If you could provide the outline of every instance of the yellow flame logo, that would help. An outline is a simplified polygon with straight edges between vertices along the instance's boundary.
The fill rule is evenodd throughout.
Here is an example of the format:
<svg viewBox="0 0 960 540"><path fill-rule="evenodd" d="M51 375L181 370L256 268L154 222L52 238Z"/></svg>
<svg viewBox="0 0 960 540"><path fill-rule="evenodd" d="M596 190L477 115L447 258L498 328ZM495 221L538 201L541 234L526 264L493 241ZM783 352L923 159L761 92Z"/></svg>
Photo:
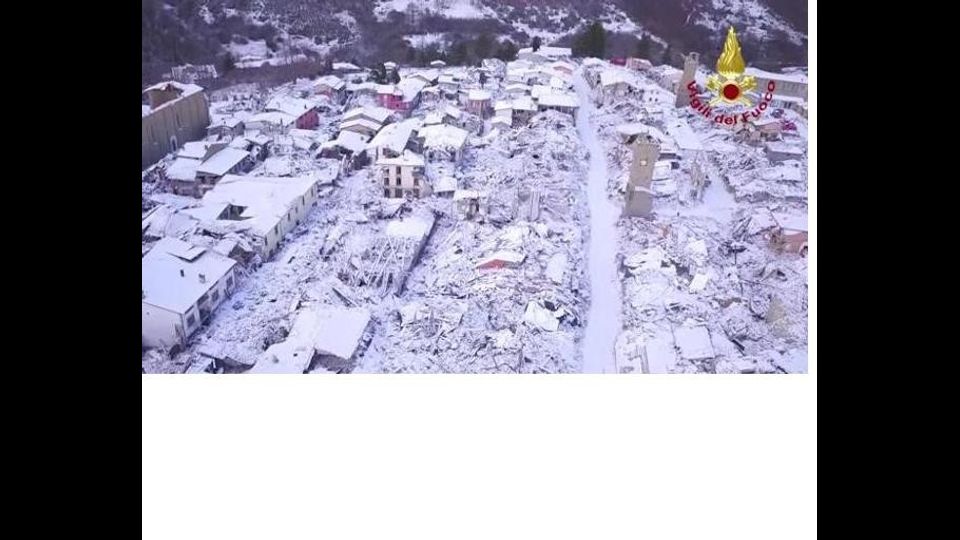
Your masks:
<svg viewBox="0 0 960 540"><path fill-rule="evenodd" d="M734 29L731 25L728 31L722 52L717 61L716 68L718 73L707 77L707 88L716 93L716 97L711 100L710 105L713 106L721 103L728 104L741 104L749 107L751 103L744 94L756 87L755 77L749 76L744 76L745 64L737 37Z"/></svg>

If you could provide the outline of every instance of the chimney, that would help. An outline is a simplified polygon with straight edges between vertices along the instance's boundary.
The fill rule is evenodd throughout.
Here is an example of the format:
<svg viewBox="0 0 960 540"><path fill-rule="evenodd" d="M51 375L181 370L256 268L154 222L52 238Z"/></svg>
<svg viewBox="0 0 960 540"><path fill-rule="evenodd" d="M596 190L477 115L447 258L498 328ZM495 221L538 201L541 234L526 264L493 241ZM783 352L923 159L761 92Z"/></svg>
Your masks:
<svg viewBox="0 0 960 540"><path fill-rule="evenodd" d="M183 269L180 269L180 273L181 277L185 277L185 274Z"/></svg>
<svg viewBox="0 0 960 540"><path fill-rule="evenodd" d="M206 279L205 275L201 273L202 274L198 274L200 283L206 283Z"/></svg>

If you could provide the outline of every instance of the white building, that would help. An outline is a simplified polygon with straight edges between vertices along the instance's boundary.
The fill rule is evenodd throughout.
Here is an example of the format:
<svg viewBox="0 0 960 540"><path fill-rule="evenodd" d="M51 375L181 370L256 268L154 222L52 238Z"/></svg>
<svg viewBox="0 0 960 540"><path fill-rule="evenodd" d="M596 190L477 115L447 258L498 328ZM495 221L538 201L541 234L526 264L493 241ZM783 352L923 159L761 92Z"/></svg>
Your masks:
<svg viewBox="0 0 960 540"><path fill-rule="evenodd" d="M285 235L299 225L315 204L320 193L319 186L323 177L320 172L304 177L260 177L227 175L202 198L202 207L185 209L184 212L196 218L208 228L220 232L241 232L250 237L253 248L265 262L274 255Z"/></svg>
<svg viewBox="0 0 960 540"><path fill-rule="evenodd" d="M426 159L432 161L448 161L459 162L462 157L467 138L469 133L465 130L453 126L442 124L421 127L417 135L420 140Z"/></svg>
<svg viewBox="0 0 960 540"><path fill-rule="evenodd" d="M417 118L412 118L394 124L390 124L381 129L372 140L368 143L367 148L368 154L375 160L397 157L407 149L411 138L414 132L420 128L422 124L422 120Z"/></svg>
<svg viewBox="0 0 960 540"><path fill-rule="evenodd" d="M555 110L575 116L579 105L578 99L575 95L567 94L549 93L541 95L538 99L538 108L540 111L549 110Z"/></svg>
<svg viewBox="0 0 960 540"><path fill-rule="evenodd" d="M745 69L745 74L749 76L755 76L757 85L756 90L762 92L766 92L768 82L773 81L775 84L774 96L778 96L800 98L806 101L808 93L808 83L807 76L802 73L774 73L750 67Z"/></svg>
<svg viewBox="0 0 960 540"><path fill-rule="evenodd" d="M425 162L422 156L406 149L399 157L377 159L376 165L377 175L383 187L384 198L401 198L409 194L416 198L427 195L431 192L430 187L425 178Z"/></svg>
<svg viewBox="0 0 960 540"><path fill-rule="evenodd" d="M517 59L535 63L542 63L560 60L569 60L572 56L572 51L570 48L542 46L536 51L529 47L525 48L521 48L518 52Z"/></svg>
<svg viewBox="0 0 960 540"><path fill-rule="evenodd" d="M214 311L235 289L235 261L207 249L195 246L174 238L162 238L142 259L142 345L149 347L183 347L189 337L195 333Z"/></svg>
<svg viewBox="0 0 960 540"><path fill-rule="evenodd" d="M246 172L255 163L252 155L247 151L228 146L214 154L200 164L196 170L197 186L193 196L201 196L210 189L225 175Z"/></svg>

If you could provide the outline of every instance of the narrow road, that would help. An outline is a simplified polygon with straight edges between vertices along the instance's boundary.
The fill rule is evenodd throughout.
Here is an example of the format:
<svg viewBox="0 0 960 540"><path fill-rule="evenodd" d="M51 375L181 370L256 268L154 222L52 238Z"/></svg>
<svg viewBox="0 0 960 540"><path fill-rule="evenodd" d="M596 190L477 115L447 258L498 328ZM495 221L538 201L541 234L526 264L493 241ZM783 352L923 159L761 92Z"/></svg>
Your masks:
<svg viewBox="0 0 960 540"><path fill-rule="evenodd" d="M588 269L590 277L591 298L582 352L584 373L616 373L614 351L614 345L621 328L621 288L616 269L617 237L616 223L620 214L620 209L608 199L606 153L590 117L595 109L591 96L591 90L579 72L575 80L575 88L581 103L577 115L577 126L581 140L589 152L588 195L590 214L590 243L588 255Z"/></svg>

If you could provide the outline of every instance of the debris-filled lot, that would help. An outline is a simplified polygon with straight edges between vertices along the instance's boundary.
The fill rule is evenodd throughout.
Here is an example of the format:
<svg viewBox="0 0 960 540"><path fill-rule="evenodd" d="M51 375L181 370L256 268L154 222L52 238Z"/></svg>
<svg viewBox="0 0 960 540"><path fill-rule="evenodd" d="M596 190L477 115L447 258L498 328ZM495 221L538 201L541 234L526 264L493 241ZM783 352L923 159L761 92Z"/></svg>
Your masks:
<svg viewBox="0 0 960 540"><path fill-rule="evenodd" d="M149 373L573 373L585 370L585 359L615 353L610 365L619 373L765 373L806 371L807 330L806 118L791 109L741 131L717 125L676 104L664 71L630 69L594 59L575 66L569 59L533 56L525 60L436 69L386 67L400 82L386 83L365 70L298 81L271 89L248 84L210 93L208 119L197 118L206 135L186 141L155 134L166 126L154 119L195 102L199 87L158 84L145 90L144 131L153 145L169 145L172 151L145 169L142 176L143 368ZM609 303L612 294L621 301L601 332L588 328L591 296ZM627 192L650 198L614 220L591 220L591 213L624 207ZM657 159L633 162L640 146ZM608 250L587 249L601 240Z"/></svg>

